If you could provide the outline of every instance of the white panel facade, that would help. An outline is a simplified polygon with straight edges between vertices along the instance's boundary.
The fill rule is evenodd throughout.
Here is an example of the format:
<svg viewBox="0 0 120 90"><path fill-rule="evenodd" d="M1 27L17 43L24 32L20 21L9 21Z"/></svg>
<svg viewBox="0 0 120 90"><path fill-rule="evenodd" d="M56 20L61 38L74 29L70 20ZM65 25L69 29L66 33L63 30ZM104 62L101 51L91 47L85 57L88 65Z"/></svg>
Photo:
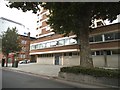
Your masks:
<svg viewBox="0 0 120 90"><path fill-rule="evenodd" d="M37 63L42 64L50 64L50 65L54 64L53 57L44 57L40 58L37 58Z"/></svg>

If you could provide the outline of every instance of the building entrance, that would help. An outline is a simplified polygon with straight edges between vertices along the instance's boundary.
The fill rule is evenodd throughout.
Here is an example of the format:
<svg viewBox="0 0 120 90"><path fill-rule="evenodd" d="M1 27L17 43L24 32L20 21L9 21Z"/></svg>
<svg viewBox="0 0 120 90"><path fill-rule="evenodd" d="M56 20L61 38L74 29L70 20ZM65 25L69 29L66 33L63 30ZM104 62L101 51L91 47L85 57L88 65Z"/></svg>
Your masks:
<svg viewBox="0 0 120 90"><path fill-rule="evenodd" d="M59 56L55 56L55 65L59 65Z"/></svg>
<svg viewBox="0 0 120 90"><path fill-rule="evenodd" d="M55 65L60 65L60 58L61 54L55 54L55 60L54 58L55 62Z"/></svg>

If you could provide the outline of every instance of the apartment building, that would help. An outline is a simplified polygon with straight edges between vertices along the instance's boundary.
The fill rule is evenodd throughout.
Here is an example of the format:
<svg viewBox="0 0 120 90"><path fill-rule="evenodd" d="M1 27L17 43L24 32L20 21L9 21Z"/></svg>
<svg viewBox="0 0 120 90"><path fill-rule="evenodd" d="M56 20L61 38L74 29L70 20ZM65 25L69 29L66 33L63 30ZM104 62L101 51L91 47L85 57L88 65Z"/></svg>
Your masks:
<svg viewBox="0 0 120 90"><path fill-rule="evenodd" d="M38 33L36 36L37 40L32 41L30 45L30 53L31 59L33 59L37 61L37 63L43 64L60 65L66 65L70 66L75 65L80 65L80 57L78 43L75 38L76 38L76 35L72 35L68 37L64 37L62 34L58 34L54 33L46 23L46 20L49 19L45 16L49 14L49 11L42 8L40 12L38 14L38 19L37 23L38 25L37 29L36 29ZM99 22L95 22L99 24L99 26L91 29L93 31L89 33L90 40L89 40L92 53L93 62L94 66L99 67L111 67L118 68L118 57L120 53L120 48L118 44L120 44L120 29L117 27L120 26L120 23L113 24L109 25L106 25L99 20Z"/></svg>

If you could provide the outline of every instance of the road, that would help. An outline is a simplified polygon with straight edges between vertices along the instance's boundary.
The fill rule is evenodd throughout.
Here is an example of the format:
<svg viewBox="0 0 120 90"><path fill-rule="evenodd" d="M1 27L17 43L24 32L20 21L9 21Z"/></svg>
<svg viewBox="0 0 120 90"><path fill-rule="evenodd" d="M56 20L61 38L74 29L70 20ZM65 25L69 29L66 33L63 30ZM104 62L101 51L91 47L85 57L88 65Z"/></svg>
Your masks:
<svg viewBox="0 0 120 90"><path fill-rule="evenodd" d="M75 85L70 84L55 80L55 79L47 77L43 77L30 74L26 73L15 72L13 71L6 70L2 70L2 88L67 88L77 90L78 86L77 88ZM82 86L80 86L79 86L79 90L91 90L96 90L95 88L83 89ZM108 89L104 88L106 89L103 88L103 90L117 90L115 89ZM80 88L80 87L82 88L80 89Z"/></svg>
<svg viewBox="0 0 120 90"><path fill-rule="evenodd" d="M2 73L2 88L75 88L69 85L65 84L55 81L52 79L45 77L47 78L38 77L30 75L23 73L14 72L6 70L3 70Z"/></svg>

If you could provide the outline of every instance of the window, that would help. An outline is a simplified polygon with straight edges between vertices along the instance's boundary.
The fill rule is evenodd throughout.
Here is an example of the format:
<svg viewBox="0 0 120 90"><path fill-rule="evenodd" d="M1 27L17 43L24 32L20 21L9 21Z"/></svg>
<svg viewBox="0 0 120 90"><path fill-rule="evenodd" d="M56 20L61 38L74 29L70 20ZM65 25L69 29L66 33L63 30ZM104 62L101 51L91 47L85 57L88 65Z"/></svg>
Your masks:
<svg viewBox="0 0 120 90"><path fill-rule="evenodd" d="M48 42L47 44L46 42L46 47L50 47L50 42Z"/></svg>
<svg viewBox="0 0 120 90"><path fill-rule="evenodd" d="M56 43L58 43L58 45L64 45L65 44L65 40L63 39L64 40L60 40Z"/></svg>
<svg viewBox="0 0 120 90"><path fill-rule="evenodd" d="M26 40L22 40L21 43L22 44L26 44L28 42Z"/></svg>
<svg viewBox="0 0 120 90"><path fill-rule="evenodd" d="M69 56L69 54L68 53L64 53L64 56Z"/></svg>
<svg viewBox="0 0 120 90"><path fill-rule="evenodd" d="M42 54L42 58L43 57L46 55Z"/></svg>
<svg viewBox="0 0 120 90"><path fill-rule="evenodd" d="M108 40L114 40L114 34L113 33L109 33L104 35L105 37L106 42Z"/></svg>
<svg viewBox="0 0 120 90"><path fill-rule="evenodd" d="M67 56L66 52L65 54L64 52L64 56Z"/></svg>
<svg viewBox="0 0 120 90"><path fill-rule="evenodd" d="M104 41L102 39L102 35L97 35L89 38L89 42L95 42Z"/></svg>
<svg viewBox="0 0 120 90"><path fill-rule="evenodd" d="M120 54L120 49L115 49L117 50L112 50L112 54Z"/></svg>
<svg viewBox="0 0 120 90"><path fill-rule="evenodd" d="M70 40L70 44L77 44L77 43L76 39L71 38Z"/></svg>
<svg viewBox="0 0 120 90"><path fill-rule="evenodd" d="M31 50L34 50L35 49L35 45L32 45L31 48Z"/></svg>
<svg viewBox="0 0 120 90"><path fill-rule="evenodd" d="M120 32L116 32L118 33L115 33L115 39L120 39Z"/></svg>
<svg viewBox="0 0 120 90"><path fill-rule="evenodd" d="M65 45L69 45L69 39L65 39Z"/></svg>
<svg viewBox="0 0 120 90"><path fill-rule="evenodd" d="M52 57L53 55L52 54L48 54L48 57Z"/></svg>
<svg viewBox="0 0 120 90"><path fill-rule="evenodd" d="M102 41L102 35L98 35L94 37L95 41L95 42Z"/></svg>
<svg viewBox="0 0 120 90"><path fill-rule="evenodd" d="M51 47L53 47L57 45L57 41L52 41L51 43Z"/></svg>
<svg viewBox="0 0 120 90"><path fill-rule="evenodd" d="M94 38L92 37L90 37L89 40L89 42L94 42Z"/></svg>
<svg viewBox="0 0 120 90"><path fill-rule="evenodd" d="M100 55L100 51L96 51L96 55Z"/></svg>
<svg viewBox="0 0 120 90"><path fill-rule="evenodd" d="M42 44L38 44L39 49L42 49Z"/></svg>
<svg viewBox="0 0 120 90"><path fill-rule="evenodd" d="M46 44L44 42L42 45L42 48L45 48L46 46Z"/></svg>
<svg viewBox="0 0 120 90"><path fill-rule="evenodd" d="M106 54L108 55L112 55L111 51L110 50L106 50Z"/></svg>
<svg viewBox="0 0 120 90"><path fill-rule="evenodd" d="M78 55L78 52L73 52L72 55Z"/></svg>
<svg viewBox="0 0 120 90"><path fill-rule="evenodd" d="M41 54L39 54L38 57L41 57Z"/></svg>
<svg viewBox="0 0 120 90"><path fill-rule="evenodd" d="M39 45L35 45L35 49L39 49Z"/></svg>
<svg viewBox="0 0 120 90"><path fill-rule="evenodd" d="M70 51L69 56L72 56L72 52L71 53Z"/></svg>
<svg viewBox="0 0 120 90"><path fill-rule="evenodd" d="M91 55L95 55L95 52L93 51L92 50Z"/></svg>
<svg viewBox="0 0 120 90"><path fill-rule="evenodd" d="M96 51L96 55L103 55L103 51ZM94 52L93 55L95 54Z"/></svg>

